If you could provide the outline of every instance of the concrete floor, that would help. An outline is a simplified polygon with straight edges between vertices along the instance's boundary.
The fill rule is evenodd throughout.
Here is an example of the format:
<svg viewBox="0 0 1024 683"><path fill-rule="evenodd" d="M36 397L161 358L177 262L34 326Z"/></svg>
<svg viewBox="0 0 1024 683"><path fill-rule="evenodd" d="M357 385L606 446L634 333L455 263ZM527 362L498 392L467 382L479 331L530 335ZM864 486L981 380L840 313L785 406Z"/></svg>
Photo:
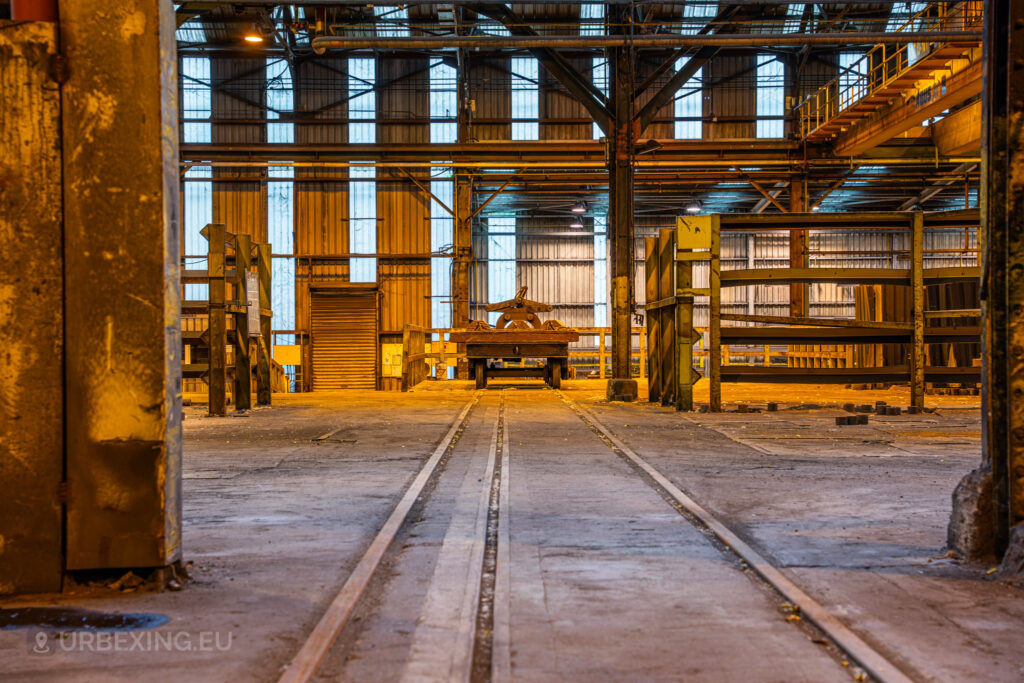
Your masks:
<svg viewBox="0 0 1024 683"><path fill-rule="evenodd" d="M466 573L466 536L486 479L487 454L499 409L504 405L509 547L508 584L495 592L495 621L507 624L506 640L495 635L495 654L506 658L513 677L525 680L850 681L856 671L806 623L789 621L780 598L686 520L597 437L554 392L525 384L493 385L482 397L453 451L401 532L320 671L321 680L444 680L447 663L437 656L459 640L457 608ZM683 414L647 404L607 404L600 381L565 383L565 395L594 411L605 426L726 524L865 640L917 680L1021 680L1024 676L1024 592L986 576L987 567L960 565L942 553L952 488L981 457L977 397L928 397L938 413L871 418L869 426L834 426L838 408L761 413ZM71 594L7 600L1 606L54 605L164 614L170 621L150 632L177 636L173 651L130 639L117 651L66 639L45 644L49 654L34 654L35 630L0 631L0 676L5 680L159 680L175 674L194 680L273 681L293 656L417 472L472 394L467 383L445 383L407 394L342 393L279 396L274 407L241 417L207 418L190 408L185 425L185 551L194 579L182 591L158 594L89 588ZM838 388L729 386L725 401L800 403L907 403L898 388L879 394Z"/></svg>

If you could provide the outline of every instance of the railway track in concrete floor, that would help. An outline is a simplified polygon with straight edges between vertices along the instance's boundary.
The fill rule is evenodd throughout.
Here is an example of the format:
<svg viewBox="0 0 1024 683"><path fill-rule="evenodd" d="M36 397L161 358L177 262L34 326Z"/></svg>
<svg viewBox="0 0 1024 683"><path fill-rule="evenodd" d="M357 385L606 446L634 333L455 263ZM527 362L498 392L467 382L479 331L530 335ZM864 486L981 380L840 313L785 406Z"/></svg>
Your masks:
<svg viewBox="0 0 1024 683"><path fill-rule="evenodd" d="M282 683L325 679L434 681L583 680L852 680L907 681L912 679L846 627L580 405L561 392L528 384L476 392L456 417L281 677Z"/></svg>

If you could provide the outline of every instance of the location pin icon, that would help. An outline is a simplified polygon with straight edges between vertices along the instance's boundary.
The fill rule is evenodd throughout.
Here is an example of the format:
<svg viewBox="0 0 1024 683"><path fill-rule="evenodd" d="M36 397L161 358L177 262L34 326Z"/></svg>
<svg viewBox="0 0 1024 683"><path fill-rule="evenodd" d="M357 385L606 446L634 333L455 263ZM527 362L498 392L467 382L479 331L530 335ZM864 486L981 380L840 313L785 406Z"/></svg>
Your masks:
<svg viewBox="0 0 1024 683"><path fill-rule="evenodd" d="M40 653L44 653L49 651L47 644L48 637L45 631L40 631L36 633L35 639L36 643L35 652Z"/></svg>

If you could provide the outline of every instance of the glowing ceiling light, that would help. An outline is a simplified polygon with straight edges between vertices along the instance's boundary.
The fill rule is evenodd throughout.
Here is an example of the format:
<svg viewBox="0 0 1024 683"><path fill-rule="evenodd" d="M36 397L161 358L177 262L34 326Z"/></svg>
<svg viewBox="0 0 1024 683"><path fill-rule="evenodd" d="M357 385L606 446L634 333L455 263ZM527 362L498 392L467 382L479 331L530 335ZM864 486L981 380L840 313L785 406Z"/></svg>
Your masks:
<svg viewBox="0 0 1024 683"><path fill-rule="evenodd" d="M246 42L253 43L262 43L264 39L262 32L257 27L255 23L253 23L243 36L243 38Z"/></svg>
<svg viewBox="0 0 1024 683"><path fill-rule="evenodd" d="M686 206L686 212L690 214L699 214L702 208L700 203L695 201Z"/></svg>

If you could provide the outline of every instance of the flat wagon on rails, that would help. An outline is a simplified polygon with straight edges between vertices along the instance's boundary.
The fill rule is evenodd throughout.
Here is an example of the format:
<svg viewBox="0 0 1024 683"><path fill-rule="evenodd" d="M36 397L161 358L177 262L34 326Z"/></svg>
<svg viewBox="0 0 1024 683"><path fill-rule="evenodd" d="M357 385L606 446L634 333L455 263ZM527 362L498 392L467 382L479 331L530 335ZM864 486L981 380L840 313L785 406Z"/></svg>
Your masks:
<svg viewBox="0 0 1024 683"><path fill-rule="evenodd" d="M553 306L525 299L527 287L522 287L512 299L487 306L487 312L502 312L493 327L484 321L472 321L465 330L452 331L450 341L466 344L466 357L472 365L477 388L486 388L489 377L509 377L542 378L553 388L559 388L561 380L568 377L568 344L579 340L579 333L556 320L541 321L537 314L551 311ZM539 367L504 367L509 361L517 362L525 359L539 359L544 361Z"/></svg>

